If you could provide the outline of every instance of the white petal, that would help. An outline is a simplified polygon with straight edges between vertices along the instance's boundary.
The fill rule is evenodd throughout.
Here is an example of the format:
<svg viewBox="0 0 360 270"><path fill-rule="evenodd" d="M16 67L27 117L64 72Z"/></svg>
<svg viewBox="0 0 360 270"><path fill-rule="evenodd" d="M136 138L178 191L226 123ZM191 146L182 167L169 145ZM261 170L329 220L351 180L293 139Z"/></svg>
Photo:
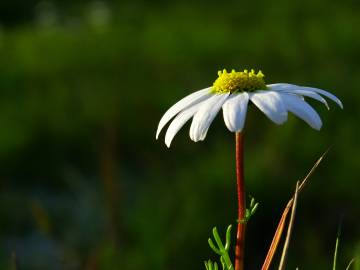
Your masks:
<svg viewBox="0 0 360 270"><path fill-rule="evenodd" d="M243 92L245 93L240 93L232 94L225 102L222 107L223 111L223 115L224 121L228 129L232 132L239 132L243 129L245 121L247 110L248 103L249 99L249 96L247 92Z"/></svg>
<svg viewBox="0 0 360 270"><path fill-rule="evenodd" d="M286 93L282 93L281 97L286 108L286 109L305 121L307 123L313 128L317 130L320 130L322 123L321 119L316 111L307 103L299 97L295 95Z"/></svg>
<svg viewBox="0 0 360 270"><path fill-rule="evenodd" d="M277 124L283 124L287 119L287 111L281 99L280 94L279 92L269 91L256 91L258 92L250 93L250 99L268 118Z"/></svg>
<svg viewBox="0 0 360 270"><path fill-rule="evenodd" d="M208 130L210 125L228 97L229 93L224 94L215 94L207 100L201 105L199 109L194 116L190 129L190 137L194 142L200 141L205 139Z"/></svg>
<svg viewBox="0 0 360 270"><path fill-rule="evenodd" d="M321 96L315 92L307 90L297 89L292 88L288 90L280 90L271 86L268 88L271 90L295 94L312 98L321 102L329 109L329 107L326 100Z"/></svg>
<svg viewBox="0 0 360 270"><path fill-rule="evenodd" d="M309 87L295 85L293 84L281 83L277 83L275 84L271 84L267 85L270 89L279 91L283 91L292 92L292 90L304 90L314 92L323 95L328 98L332 100L338 104L342 109L343 107L343 105L341 101L334 95L329 92L326 91L321 89Z"/></svg>
<svg viewBox="0 0 360 270"><path fill-rule="evenodd" d="M321 89L309 87L302 87L302 89L312 91L320 94L323 95L332 100L336 103L337 103L339 107L343 109L343 105L340 99L339 99L334 95L329 92L326 91Z"/></svg>
<svg viewBox="0 0 360 270"><path fill-rule="evenodd" d="M184 110L177 115L171 123L168 128L165 137L165 143L169 148L174 137L177 133L190 118L197 112L199 108L203 103L204 102L200 102Z"/></svg>
<svg viewBox="0 0 360 270"><path fill-rule="evenodd" d="M168 121L172 118L178 113L184 109L188 108L190 106L200 102L208 98L212 95L210 92L211 87L201 90L197 91L185 97L169 108L160 120L156 134L156 139L158 139L159 134L164 126L168 123Z"/></svg>
<svg viewBox="0 0 360 270"><path fill-rule="evenodd" d="M273 84L269 84L267 85L268 89L274 90L277 91L290 91L295 88L300 86L286 83L275 83Z"/></svg>

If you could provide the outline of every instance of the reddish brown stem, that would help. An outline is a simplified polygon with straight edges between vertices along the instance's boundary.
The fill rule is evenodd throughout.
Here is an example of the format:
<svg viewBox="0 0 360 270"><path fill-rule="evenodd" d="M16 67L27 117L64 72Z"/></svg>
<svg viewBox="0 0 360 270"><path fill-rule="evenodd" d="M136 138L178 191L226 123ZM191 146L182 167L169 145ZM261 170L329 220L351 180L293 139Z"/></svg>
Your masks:
<svg viewBox="0 0 360 270"><path fill-rule="evenodd" d="M245 235L246 223L241 222L245 216L246 207L245 196L244 173L243 158L244 160L243 151L243 134L237 131L236 136L236 168L237 184L238 206L238 221L236 242L235 255L235 270L244 270L244 253Z"/></svg>

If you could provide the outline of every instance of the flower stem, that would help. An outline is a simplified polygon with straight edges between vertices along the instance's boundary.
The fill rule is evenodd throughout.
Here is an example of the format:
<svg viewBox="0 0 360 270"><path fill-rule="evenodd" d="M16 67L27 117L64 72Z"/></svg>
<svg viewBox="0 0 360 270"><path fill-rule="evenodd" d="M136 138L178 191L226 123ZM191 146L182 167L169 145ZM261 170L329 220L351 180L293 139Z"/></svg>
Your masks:
<svg viewBox="0 0 360 270"><path fill-rule="evenodd" d="M238 206L238 221L236 242L235 253L235 270L244 270L244 252L246 222L242 222L245 216L246 207L245 198L244 172L243 152L243 140L244 140L242 132L237 132L235 136L236 136L236 168L237 184Z"/></svg>

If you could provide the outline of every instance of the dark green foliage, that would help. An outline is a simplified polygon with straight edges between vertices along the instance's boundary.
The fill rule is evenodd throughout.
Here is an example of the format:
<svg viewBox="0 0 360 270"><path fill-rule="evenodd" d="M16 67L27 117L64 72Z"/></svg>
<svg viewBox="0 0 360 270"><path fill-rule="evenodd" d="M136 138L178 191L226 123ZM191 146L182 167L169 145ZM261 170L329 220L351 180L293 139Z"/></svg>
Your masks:
<svg viewBox="0 0 360 270"><path fill-rule="evenodd" d="M209 230L216 224L220 229L236 220L234 137L226 128L220 115L211 127L206 142L194 144L188 137L188 124L178 133L169 151L165 146L162 133L159 141L155 141L155 133L158 122L167 108L187 94L210 85L216 78L218 69L262 69L267 82L288 82L328 89L344 102L344 111L330 103L331 110L312 102L324 122L321 132L314 131L303 122L293 117L283 126L276 126L250 106L246 123L245 166L247 192L253 194L262 205L248 228L246 254L248 269L258 269L263 260L282 210L297 180L303 177L318 156L333 144L328 157L314 175L299 204L296 223L288 258L288 268L315 269L331 269L331 250L339 216L345 214L339 265L345 265L359 248L359 144L358 140L359 128L360 71L359 67L360 27L359 7L355 1L302 1L298 2L280 1L233 2L197 1L189 3L137 1L119 4L114 2L58 1L37 4L6 6L11 15L1 16L0 43L0 269L12 269L12 253L16 254L19 269L117 269L128 270L203 269L202 259L210 256L206 241Z"/></svg>

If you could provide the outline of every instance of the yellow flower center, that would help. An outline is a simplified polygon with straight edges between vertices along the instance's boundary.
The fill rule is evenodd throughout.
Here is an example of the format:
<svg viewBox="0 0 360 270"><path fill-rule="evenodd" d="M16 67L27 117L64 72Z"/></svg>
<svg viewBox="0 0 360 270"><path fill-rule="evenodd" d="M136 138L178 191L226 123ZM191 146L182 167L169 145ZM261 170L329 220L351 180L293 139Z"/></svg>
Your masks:
<svg viewBox="0 0 360 270"><path fill-rule="evenodd" d="M212 91L216 93L226 93L228 92L233 93L241 91L243 92L259 90L263 89L264 90L266 89L266 85L264 79L264 74L259 70L257 74L253 69L251 71L245 70L241 72L237 72L234 70L228 73L225 68L223 71L218 71L218 77L213 84Z"/></svg>

